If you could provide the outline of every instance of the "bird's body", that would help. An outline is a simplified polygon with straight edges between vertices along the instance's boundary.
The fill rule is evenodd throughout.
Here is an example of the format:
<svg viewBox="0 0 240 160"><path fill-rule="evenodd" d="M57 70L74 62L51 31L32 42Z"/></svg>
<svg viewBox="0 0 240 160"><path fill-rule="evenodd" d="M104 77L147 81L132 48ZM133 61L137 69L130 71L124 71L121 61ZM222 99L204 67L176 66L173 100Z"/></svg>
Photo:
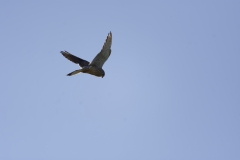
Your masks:
<svg viewBox="0 0 240 160"><path fill-rule="evenodd" d="M102 77L102 79L105 75L105 73L103 69L102 68L103 65L109 57L111 53L112 35L111 31L108 35L106 40L101 51L96 56L90 64L88 61L87 61L73 55L66 51L61 51L62 55L66 58L74 63L79 64L79 66L82 68L78 70L76 70L68 74L67 75L67 76L71 76L77 74L81 72L83 73L87 73L98 77Z"/></svg>

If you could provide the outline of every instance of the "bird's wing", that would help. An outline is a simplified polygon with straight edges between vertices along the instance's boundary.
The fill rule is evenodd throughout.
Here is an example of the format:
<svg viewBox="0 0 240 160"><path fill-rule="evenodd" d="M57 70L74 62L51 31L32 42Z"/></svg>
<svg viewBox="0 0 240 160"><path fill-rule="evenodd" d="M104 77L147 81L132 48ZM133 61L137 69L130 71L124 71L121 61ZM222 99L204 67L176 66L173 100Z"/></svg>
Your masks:
<svg viewBox="0 0 240 160"><path fill-rule="evenodd" d="M96 56L90 64L90 65L94 65L100 68L102 68L103 65L109 57L111 53L112 36L112 35L111 31L108 35L104 44L101 51Z"/></svg>
<svg viewBox="0 0 240 160"><path fill-rule="evenodd" d="M84 66L88 66L89 64L89 62L80 58L73 55L66 51L61 51L60 54L61 52L63 56L74 63L79 64L82 68Z"/></svg>

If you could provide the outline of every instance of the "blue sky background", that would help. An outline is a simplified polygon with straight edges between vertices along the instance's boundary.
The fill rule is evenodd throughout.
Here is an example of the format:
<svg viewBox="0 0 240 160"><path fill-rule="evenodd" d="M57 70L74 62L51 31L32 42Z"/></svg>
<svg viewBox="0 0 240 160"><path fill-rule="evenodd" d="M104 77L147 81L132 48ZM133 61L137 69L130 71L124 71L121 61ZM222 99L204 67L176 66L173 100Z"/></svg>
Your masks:
<svg viewBox="0 0 240 160"><path fill-rule="evenodd" d="M0 91L0 159L9 160L40 160L44 159L59 160L73 159L92 160L199 160L240 160L240 120L239 116L240 96L240 2L236 0L210 0L194 1L190 0L128 1L106 1L0 1L0 44L1 48L0 69L1 76ZM91 61L100 50L110 30L113 35L112 54L103 67L106 73L104 79L85 74L68 77L65 75L79 67L65 58L58 52L65 50L84 59Z"/></svg>

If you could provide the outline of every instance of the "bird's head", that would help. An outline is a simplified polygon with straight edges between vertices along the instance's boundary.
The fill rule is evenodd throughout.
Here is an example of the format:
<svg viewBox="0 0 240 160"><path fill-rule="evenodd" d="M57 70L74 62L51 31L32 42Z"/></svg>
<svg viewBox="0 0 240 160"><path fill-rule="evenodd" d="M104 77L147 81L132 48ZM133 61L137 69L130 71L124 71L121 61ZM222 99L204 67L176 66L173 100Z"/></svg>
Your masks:
<svg viewBox="0 0 240 160"><path fill-rule="evenodd" d="M102 79L105 75L105 72L103 72L102 77Z"/></svg>

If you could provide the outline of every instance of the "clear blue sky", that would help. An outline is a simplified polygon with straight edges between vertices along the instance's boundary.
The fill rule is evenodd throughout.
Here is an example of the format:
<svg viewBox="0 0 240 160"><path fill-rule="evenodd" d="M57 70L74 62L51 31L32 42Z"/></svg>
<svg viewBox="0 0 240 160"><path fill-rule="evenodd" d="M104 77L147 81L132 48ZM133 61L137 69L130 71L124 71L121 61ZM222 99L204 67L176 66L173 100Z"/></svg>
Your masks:
<svg viewBox="0 0 240 160"><path fill-rule="evenodd" d="M0 1L0 44L1 48L0 71L1 75L0 92L0 159L5 160L112 160L240 160L240 9L240 2L236 0L202 0L196 1L190 0L174 1L170 0L158 1L103 1ZM110 30L113 35L112 54L103 67L106 73L104 79L85 74L80 74L70 77L65 75L70 72L79 68L77 65L67 60L60 54L60 50L66 50L90 62L100 50Z"/></svg>

